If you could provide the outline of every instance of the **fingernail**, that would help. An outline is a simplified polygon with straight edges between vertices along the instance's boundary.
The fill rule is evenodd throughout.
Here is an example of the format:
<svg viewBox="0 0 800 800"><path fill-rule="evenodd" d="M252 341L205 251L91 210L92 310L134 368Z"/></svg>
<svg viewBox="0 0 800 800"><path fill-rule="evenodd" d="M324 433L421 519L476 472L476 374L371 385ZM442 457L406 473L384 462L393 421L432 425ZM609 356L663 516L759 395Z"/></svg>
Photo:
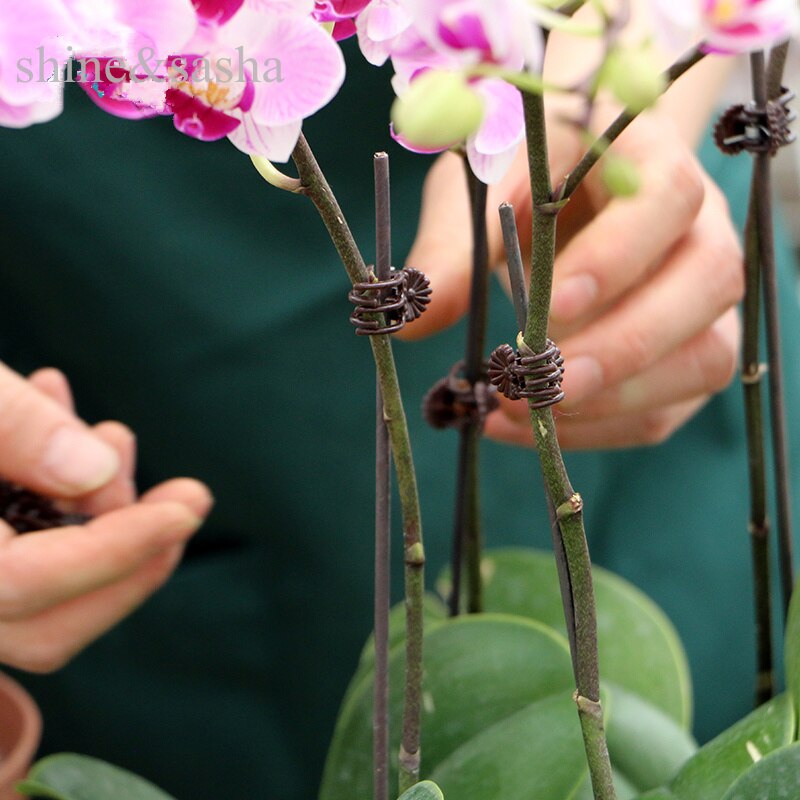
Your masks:
<svg viewBox="0 0 800 800"><path fill-rule="evenodd" d="M603 385L603 376L601 364L593 357L587 356L579 356L565 361L565 371L563 383L565 398L562 404L564 408L571 408L578 404L600 390Z"/></svg>
<svg viewBox="0 0 800 800"><path fill-rule="evenodd" d="M81 492L88 492L98 488L110 480L119 468L119 459L116 452L108 445L83 430L67 425L59 428L51 437L46 447L42 466L59 488Z"/></svg>
<svg viewBox="0 0 800 800"><path fill-rule="evenodd" d="M598 294L598 286L594 277L586 272L566 278L562 283L557 283L554 289L551 306L551 315L554 320L561 322L570 322L580 317L590 309Z"/></svg>

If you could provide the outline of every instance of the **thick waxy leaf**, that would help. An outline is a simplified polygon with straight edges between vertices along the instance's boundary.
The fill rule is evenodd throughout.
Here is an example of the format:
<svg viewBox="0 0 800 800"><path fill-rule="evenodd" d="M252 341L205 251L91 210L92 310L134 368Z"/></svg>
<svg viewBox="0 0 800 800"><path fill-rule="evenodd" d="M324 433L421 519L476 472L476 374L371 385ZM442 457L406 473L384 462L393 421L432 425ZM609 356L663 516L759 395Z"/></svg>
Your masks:
<svg viewBox="0 0 800 800"><path fill-rule="evenodd" d="M657 788L670 782L684 765L697 751L697 746L693 738L661 710L631 693L612 685L605 685L611 694L613 711L607 726L607 740L613 766L637 792Z"/></svg>
<svg viewBox="0 0 800 800"><path fill-rule="evenodd" d="M422 781L409 789L400 796L399 800L444 800L441 789L432 781Z"/></svg>
<svg viewBox="0 0 800 800"><path fill-rule="evenodd" d="M18 785L18 791L28 796L53 800L128 800L175 800L149 782L129 772L94 758L72 754L58 754L43 759L33 766L27 779Z"/></svg>
<svg viewBox="0 0 800 800"><path fill-rule="evenodd" d="M787 687L794 699L795 714L800 718L800 579L795 586L789 611L784 644L785 652L785 667Z"/></svg>
<svg viewBox="0 0 800 800"><path fill-rule="evenodd" d="M633 800L639 793L619 772L612 768L612 772L616 795L616 800ZM587 775L582 785L574 796L569 798L569 800L595 800L590 777Z"/></svg>
<svg viewBox="0 0 800 800"><path fill-rule="evenodd" d="M663 710L686 729L690 728L692 711L691 680L684 650L672 625L664 614L650 599L628 582L596 566L593 571L598 613L598 630L601 677L643 698ZM482 563L485 591L485 607L487 611L527 616L551 626L563 633L565 629L562 602L554 559L551 554L525 549L489 550ZM440 590L445 597L449 580L445 572L439 582Z"/></svg>
<svg viewBox="0 0 800 800"><path fill-rule="evenodd" d="M724 800L794 800L800 793L800 744L794 744L772 753L759 761L737 780L724 796Z"/></svg>
<svg viewBox="0 0 800 800"><path fill-rule="evenodd" d="M784 694L763 705L704 746L680 771L670 787L676 800L721 800L739 777L752 768L756 760L790 743L793 737L795 726L794 711L788 695Z"/></svg>
<svg viewBox="0 0 800 800"><path fill-rule="evenodd" d="M499 615L477 615L449 621L426 634L424 646L424 664L422 776L426 777L457 748L488 727L524 708L537 699L573 690L573 677L566 641L550 628L530 620ZM373 678L371 674L361 679L355 690L349 691L338 721L326 764L320 795L321 800L345 800L371 796L372 706ZM401 644L393 651L390 661L390 695L391 753L398 753L403 703L404 648ZM397 776L393 769L389 784L393 786ZM577 717L573 703L572 716Z"/></svg>
<svg viewBox="0 0 800 800"><path fill-rule="evenodd" d="M424 597L423 608L425 630L426 634L448 619L448 610L439 597L431 593L426 593ZM406 617L405 604L401 602L391 609L389 619L389 645L391 650L405 640L405 627ZM356 675L360 676L374 668L375 655L374 644L374 635L370 635L362 650Z"/></svg>
<svg viewBox="0 0 800 800"><path fill-rule="evenodd" d="M537 702L482 732L460 747L438 766L431 777L441 786L447 797L462 800L569 800L583 783L588 771L574 702L570 693L563 692Z"/></svg>

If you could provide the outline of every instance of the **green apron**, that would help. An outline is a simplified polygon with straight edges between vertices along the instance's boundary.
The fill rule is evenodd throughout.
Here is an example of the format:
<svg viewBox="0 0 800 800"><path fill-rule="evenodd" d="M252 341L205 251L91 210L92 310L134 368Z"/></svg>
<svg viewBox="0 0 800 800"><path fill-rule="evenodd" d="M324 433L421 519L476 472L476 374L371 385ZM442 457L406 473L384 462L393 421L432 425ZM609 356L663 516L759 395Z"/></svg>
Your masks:
<svg viewBox="0 0 800 800"><path fill-rule="evenodd" d="M268 797L272 800L308 800L313 797L339 702L371 621L374 374L368 345L348 324L347 280L310 202L265 186L244 156L227 143L202 144L176 134L168 120L137 124L103 115L78 91L69 91L66 114L50 125L0 133L0 160L4 189L0 216L4 285L0 298L0 358L23 372L49 363L63 368L73 381L80 413L89 419L120 418L139 436L141 486L184 473L208 481L218 500L212 516L172 581L147 605L56 675L23 678L44 709L44 752L70 750L95 755L140 772L184 800ZM698 736L706 738L748 710L754 657L741 390L735 384L662 447L604 453L568 454L573 483L584 494L593 558L644 588L672 617L688 649L695 680ZM358 64L337 101L307 125L307 134L369 259L372 246L371 154L384 147L393 154L395 253L407 253L415 229L420 187L429 160L403 152L389 140L386 122L391 99L386 73ZM430 577L447 561L457 436L426 428L419 409L424 392L461 357L465 328L461 325L428 342L395 346L419 472ZM488 544L550 545L534 452L485 443L483 499ZM800 399L800 372L797 368L798 311L789 277L788 250L781 244L789 410ZM706 147L703 161L734 202L740 224L748 180L748 159L729 160ZM516 330L510 303L495 286L488 341L493 345L512 340ZM794 461L800 471L798 428L790 417Z"/></svg>

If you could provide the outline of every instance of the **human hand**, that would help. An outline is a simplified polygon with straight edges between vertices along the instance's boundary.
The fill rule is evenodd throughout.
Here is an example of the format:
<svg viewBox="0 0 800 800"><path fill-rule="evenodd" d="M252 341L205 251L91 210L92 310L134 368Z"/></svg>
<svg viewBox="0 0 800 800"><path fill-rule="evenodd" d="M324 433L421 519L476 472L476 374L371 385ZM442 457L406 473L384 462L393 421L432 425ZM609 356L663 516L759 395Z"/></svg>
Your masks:
<svg viewBox="0 0 800 800"><path fill-rule="evenodd" d="M18 484L58 499L70 508L95 516L87 523L20 535L0 520L0 663L34 672L48 672L60 668L79 651L130 613L164 583L180 560L185 543L198 528L211 508L211 496L204 485L189 479L170 480L150 490L137 501L134 483L135 438L120 422L105 422L90 429L74 415L69 384L60 372L50 369L38 371L27 381L0 364L0 474Z"/></svg>
<svg viewBox="0 0 800 800"><path fill-rule="evenodd" d="M559 217L560 248L556 261L549 333L565 355L564 399L556 411L559 439L563 447L577 449L623 447L661 442L695 414L710 397L730 383L737 363L739 324L736 308L744 289L741 251L724 198L671 126L670 120L655 113L639 117L614 145L614 151L632 160L638 167L642 187L634 198L609 198L595 169ZM467 310L471 261L468 202L461 159L448 153L437 161L427 177L418 236L407 261L427 274L434 290L428 312L407 330L407 338L425 337L455 322ZM507 178L490 190L488 220L491 264L498 266L503 258L501 233L496 208L502 200L514 203L522 243L529 239L531 206L525 154L521 152ZM488 417L485 433L494 439L532 446L533 442L526 402L501 400L501 408ZM550 161L555 183L578 162L582 146L571 128L552 125Z"/></svg>

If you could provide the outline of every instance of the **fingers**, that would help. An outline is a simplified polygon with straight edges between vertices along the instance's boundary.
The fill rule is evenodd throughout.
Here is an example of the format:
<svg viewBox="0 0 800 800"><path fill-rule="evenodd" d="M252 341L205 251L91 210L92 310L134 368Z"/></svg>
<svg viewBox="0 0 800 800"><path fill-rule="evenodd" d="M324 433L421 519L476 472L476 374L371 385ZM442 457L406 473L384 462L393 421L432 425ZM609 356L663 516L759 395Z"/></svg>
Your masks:
<svg viewBox="0 0 800 800"><path fill-rule="evenodd" d="M735 375L738 359L740 332L740 324L737 309L732 309L710 327L650 368L591 399L581 405L580 416L585 420L652 410L670 404L718 393L727 387Z"/></svg>
<svg viewBox="0 0 800 800"><path fill-rule="evenodd" d="M120 582L56 606L28 619L14 622L0 622L0 661L13 667L39 673L51 672L63 666L77 653L136 609L168 579L179 562L183 552L182 545L174 545L148 561L129 577Z"/></svg>
<svg viewBox="0 0 800 800"><path fill-rule="evenodd" d="M557 420L558 441L563 449L609 449L661 444L685 423L710 399L705 397L636 414L627 414L595 420L583 419L580 415L570 416L559 416ZM489 416L486 423L486 435L495 440L516 445L535 447L531 425L528 421L510 417L498 409Z"/></svg>
<svg viewBox="0 0 800 800"><path fill-rule="evenodd" d="M83 512L95 516L132 504L136 501L136 489L134 480L136 460L136 437L128 427L116 421L105 421L93 427L94 434L115 449L120 461L120 467L113 479L94 492L82 498L77 507Z"/></svg>
<svg viewBox="0 0 800 800"><path fill-rule="evenodd" d="M108 482L116 473L119 467L119 458L115 450L97 436L60 403L67 398L62 389L55 388L56 379L51 375L43 379L60 398L59 403L42 393L33 385L3 365L0 365L0 473L11 480L43 493L60 497L73 497L93 491Z"/></svg>
<svg viewBox="0 0 800 800"><path fill-rule="evenodd" d="M201 524L203 518L196 511L207 511L210 501L209 494L191 481L173 493L191 497L190 506L174 500L151 500L103 515L83 526L70 526L0 541L0 620L24 618L71 599L123 580L167 548L185 543Z"/></svg>
<svg viewBox="0 0 800 800"><path fill-rule="evenodd" d="M75 412L74 400L69 382L64 373L57 369L48 367L40 369L31 374L28 379L31 384L42 393L46 395L71 413Z"/></svg>
<svg viewBox="0 0 800 800"><path fill-rule="evenodd" d="M566 365L564 388L566 396L561 408L568 410L579 408L583 402L635 375L642 373L710 326L741 299L744 289L744 281L740 248L723 200L714 186L710 187L702 210L689 233L656 273L643 285L628 294L604 315L561 343Z"/></svg>
<svg viewBox="0 0 800 800"><path fill-rule="evenodd" d="M652 121L641 119L629 138L623 137L614 149L626 153L626 140L636 145L627 147L633 154L641 177L641 187L635 197L612 199L594 219L575 235L557 259L551 310L552 321L561 326L583 323L645 279L662 261L668 250L688 232L703 205L704 187L702 171L692 153L659 130L653 131Z"/></svg>
<svg viewBox="0 0 800 800"><path fill-rule="evenodd" d="M206 518L213 504L213 498L206 486L198 481L190 478L175 478L167 481L152 488L142 496L141 502L150 504L165 503L179 503L189 509L199 518Z"/></svg>

